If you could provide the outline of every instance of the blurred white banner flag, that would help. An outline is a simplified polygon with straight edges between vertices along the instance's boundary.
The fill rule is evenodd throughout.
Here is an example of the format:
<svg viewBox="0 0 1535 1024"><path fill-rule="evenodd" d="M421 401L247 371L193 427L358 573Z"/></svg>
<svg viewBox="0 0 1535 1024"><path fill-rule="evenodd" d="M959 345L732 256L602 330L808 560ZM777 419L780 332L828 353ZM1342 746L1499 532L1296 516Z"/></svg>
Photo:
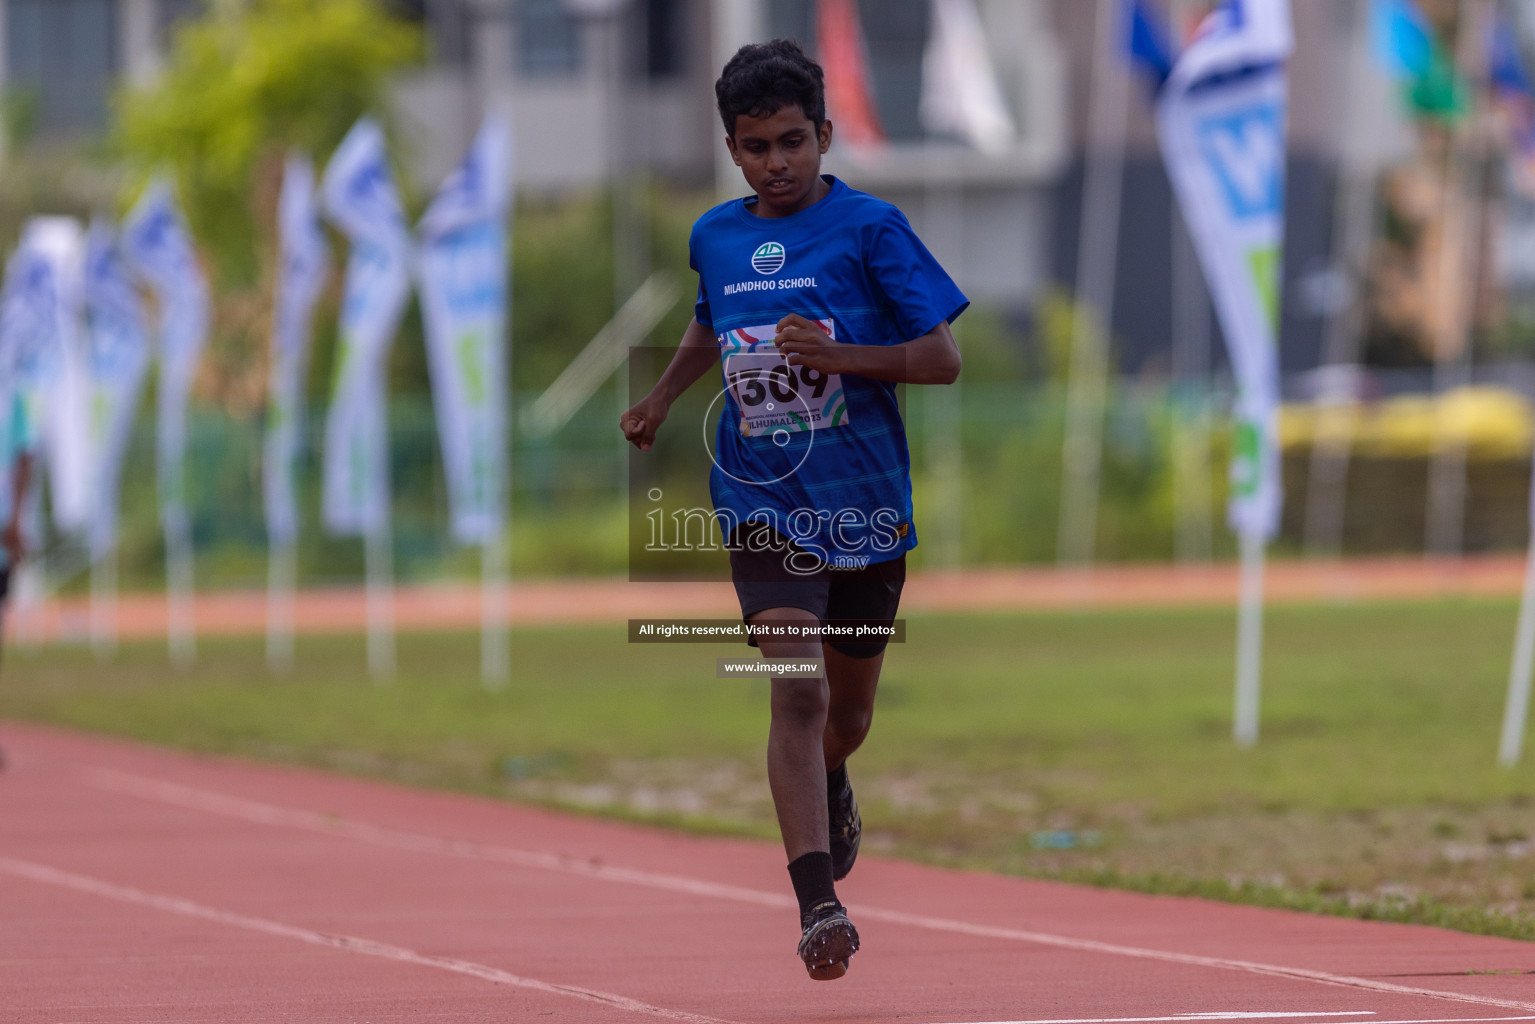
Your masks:
<svg viewBox="0 0 1535 1024"><path fill-rule="evenodd" d="M19 497L14 493L13 458L22 454L37 457L42 393L47 361L48 323L53 302L51 275L46 259L23 241L7 262L3 288L0 292L0 526L7 526L14 516L21 516L25 527L28 508L15 508ZM0 569L9 567L9 552L0 545Z"/></svg>
<svg viewBox="0 0 1535 1024"><path fill-rule="evenodd" d="M78 532L88 524L91 498L89 450L85 421L84 371L80 350L80 281L83 239L79 223L67 217L40 217L27 221L19 247L8 265L0 315L0 346L9 389L20 396L28 442L39 442L46 458L54 523L61 531Z"/></svg>
<svg viewBox="0 0 1535 1024"><path fill-rule="evenodd" d="M94 222L87 236L84 275L84 301L88 319L86 354L89 406L87 422L92 469L93 499L90 542L93 560L115 547L119 520L121 470L151 355L140 298L111 227L103 221Z"/></svg>
<svg viewBox="0 0 1535 1024"><path fill-rule="evenodd" d="M46 351L46 325L53 300L51 276L46 259L23 242L7 261L3 287L0 291L0 527L10 522L15 501L10 457L19 452L35 454ZM8 564L7 552L0 546L0 568Z"/></svg>
<svg viewBox="0 0 1535 1024"><path fill-rule="evenodd" d="M322 516L328 530L343 535L367 535L387 525L389 514L386 385L387 357L409 294L410 241L402 207L389 170L383 132L373 119L361 119L340 144L324 174L322 193L326 214L352 242L346 269L333 394L326 427Z"/></svg>
<svg viewBox="0 0 1535 1024"><path fill-rule="evenodd" d="M985 30L973 0L932 0L931 30L922 63L922 88L919 111L923 126L933 133L954 135L986 154L1004 151L1016 140L1015 125L1000 91L986 42Z"/></svg>
<svg viewBox="0 0 1535 1024"><path fill-rule="evenodd" d="M418 272L435 407L447 479L454 537L462 543L487 543L505 523L506 430L507 217L512 189L510 135L502 118L489 116L464 160L444 184L421 221Z"/></svg>
<svg viewBox="0 0 1535 1024"><path fill-rule="evenodd" d="M185 483L186 410L200 355L206 342L210 312L208 291L189 232L177 206L169 182L162 178L153 182L129 214L123 226L121 243L124 255L137 274L146 281L158 300L160 374L157 415L159 480L162 520L179 522L185 515L186 490Z"/></svg>
<svg viewBox="0 0 1535 1024"><path fill-rule="evenodd" d="M280 265L272 328L268 415L263 464L265 510L269 540L288 545L296 539L298 515L294 477L302 440L304 417L304 389L309 361L313 308L323 287L328 267L328 253L320 223L313 165L307 157L291 155L286 163L278 214Z"/></svg>
<svg viewBox="0 0 1535 1024"><path fill-rule="evenodd" d="M1282 500L1277 440L1277 412L1280 395L1277 341L1280 312L1286 155L1287 59L1293 46L1288 0L1226 0L1207 17L1177 62L1156 104L1159 136L1168 172L1200 258L1226 338L1237 389L1229 519L1238 534L1268 539L1277 532Z"/></svg>

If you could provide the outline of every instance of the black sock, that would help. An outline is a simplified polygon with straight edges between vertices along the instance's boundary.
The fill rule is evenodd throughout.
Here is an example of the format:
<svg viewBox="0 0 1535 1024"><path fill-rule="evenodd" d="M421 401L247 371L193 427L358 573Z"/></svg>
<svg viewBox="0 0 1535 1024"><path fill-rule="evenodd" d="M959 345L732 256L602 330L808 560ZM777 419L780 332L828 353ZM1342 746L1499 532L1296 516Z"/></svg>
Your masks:
<svg viewBox="0 0 1535 1024"><path fill-rule="evenodd" d="M841 907L834 890L832 861L829 852L815 851L801 856L787 866L799 905L802 918L823 904L830 903Z"/></svg>
<svg viewBox="0 0 1535 1024"><path fill-rule="evenodd" d="M848 784L848 779L845 761L835 769L827 772L827 792L829 797L842 791Z"/></svg>

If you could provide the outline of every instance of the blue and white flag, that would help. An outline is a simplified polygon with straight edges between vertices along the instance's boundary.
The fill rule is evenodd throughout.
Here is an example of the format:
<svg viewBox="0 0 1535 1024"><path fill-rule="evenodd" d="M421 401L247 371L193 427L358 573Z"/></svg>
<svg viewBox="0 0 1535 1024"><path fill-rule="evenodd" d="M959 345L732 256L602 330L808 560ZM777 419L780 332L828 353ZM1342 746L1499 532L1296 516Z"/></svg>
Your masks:
<svg viewBox="0 0 1535 1024"><path fill-rule="evenodd" d="M87 317L85 360L88 399L88 429L93 499L90 542L93 559L110 551L116 545L119 517L121 471L151 356L140 297L110 225L97 220L87 234L84 273L84 301Z"/></svg>
<svg viewBox="0 0 1535 1024"><path fill-rule="evenodd" d="M3 289L0 293L0 382L13 394L19 396L30 421L35 424L40 412L44 385L56 364L56 356L52 345L54 312L58 297L52 265L26 235L7 263Z"/></svg>
<svg viewBox="0 0 1535 1024"><path fill-rule="evenodd" d="M387 524L389 514L386 385L387 357L410 291L410 240L402 206L389 171L383 132L373 120L361 119L340 144L325 172L321 191L326 213L352 243L346 271L333 396L327 420L322 504L325 526L335 534L366 535Z"/></svg>
<svg viewBox="0 0 1535 1024"><path fill-rule="evenodd" d="M0 453L0 521L7 524L13 515L28 516L28 509L14 509L10 458L24 451L39 462L36 472L41 474L44 457L50 465L58 461L50 419L57 411L58 399L68 360L63 334L70 326L72 289L56 246L50 246L39 218L27 223L20 244L7 265L4 286L0 296L0 390L4 390L5 447ZM82 495L76 492L65 498L75 504L57 523L61 528L77 528ZM34 534L41 524L30 520L23 527ZM66 492L73 492L67 472L63 480ZM0 550L0 566L6 555ZM61 510L55 500L56 517Z"/></svg>
<svg viewBox="0 0 1535 1024"><path fill-rule="evenodd" d="M307 158L295 155L287 160L278 214L280 267L272 331L272 355L264 462L264 499L269 540L288 545L296 539L298 515L294 481L303 434L304 392L312 333L311 317L328 270L328 251L320 223L313 165Z"/></svg>
<svg viewBox="0 0 1535 1024"><path fill-rule="evenodd" d="M86 426L85 374L81 349L81 281L84 237L80 224L70 217L36 217L27 222L16 258L18 293L12 293L13 315L6 317L6 347L12 347L26 418L33 424L46 464L53 522L62 532L77 533L89 525L91 498L90 456Z"/></svg>
<svg viewBox="0 0 1535 1024"><path fill-rule="evenodd" d="M919 116L926 130L937 134L956 136L983 153L1002 153L1016 142L1017 132L994 71L983 22L973 0L932 0L929 38L923 57Z"/></svg>
<svg viewBox="0 0 1535 1024"><path fill-rule="evenodd" d="M1280 398L1278 353L1284 216L1287 104L1287 60L1293 44L1288 0L1226 0L1207 17L1177 62L1157 102L1158 131L1166 165L1220 316L1236 383L1229 521L1238 534L1270 538L1277 532L1282 501L1276 415Z"/></svg>
<svg viewBox="0 0 1535 1024"><path fill-rule="evenodd" d="M9 525L14 516L26 510L17 510L13 484L13 460L24 453L35 458L39 435L38 422L47 351L45 341L49 334L46 327L53 301L51 274L46 260L23 241L7 262L0 298L0 527ZM0 569L10 563L7 550L0 545Z"/></svg>
<svg viewBox="0 0 1535 1024"><path fill-rule="evenodd" d="M487 543L505 524L506 449L507 293L508 261L507 219L512 189L510 135L501 119L490 117L461 164L446 181L419 224L418 274L437 420L447 479L454 537L462 543Z"/></svg>
<svg viewBox="0 0 1535 1024"><path fill-rule="evenodd" d="M1159 10L1150 5L1149 0L1129 0L1128 18L1127 51L1132 67L1150 79L1155 89L1160 89L1171 75L1176 59L1176 49L1169 26Z"/></svg>
<svg viewBox="0 0 1535 1024"><path fill-rule="evenodd" d="M198 364L207 336L210 313L208 290L190 234L175 201L170 183L163 178L153 181L129 214L122 228L121 247L127 262L155 294L159 308L157 328L160 366L157 415L158 478L162 519L168 523L186 515L185 460L187 407Z"/></svg>
<svg viewBox="0 0 1535 1024"><path fill-rule="evenodd" d="M1535 197L1535 81L1524 61L1516 28L1504 18L1494 18L1488 32L1487 47L1488 72L1494 100L1502 117L1507 142L1510 167L1515 184L1526 197Z"/></svg>

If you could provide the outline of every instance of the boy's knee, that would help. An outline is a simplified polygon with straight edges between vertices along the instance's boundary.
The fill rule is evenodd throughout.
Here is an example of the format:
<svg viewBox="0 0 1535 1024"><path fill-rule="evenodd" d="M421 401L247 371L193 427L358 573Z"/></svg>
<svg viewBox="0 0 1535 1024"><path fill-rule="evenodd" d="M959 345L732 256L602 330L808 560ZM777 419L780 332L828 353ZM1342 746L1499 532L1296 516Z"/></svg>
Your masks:
<svg viewBox="0 0 1535 1024"><path fill-rule="evenodd" d="M774 719L785 723L819 727L826 721L829 699L827 684L824 679L775 679L772 683L771 712Z"/></svg>
<svg viewBox="0 0 1535 1024"><path fill-rule="evenodd" d="M863 707L849 708L838 708L836 713L829 716L826 727L836 742L857 746L869 732L872 722L872 708Z"/></svg>

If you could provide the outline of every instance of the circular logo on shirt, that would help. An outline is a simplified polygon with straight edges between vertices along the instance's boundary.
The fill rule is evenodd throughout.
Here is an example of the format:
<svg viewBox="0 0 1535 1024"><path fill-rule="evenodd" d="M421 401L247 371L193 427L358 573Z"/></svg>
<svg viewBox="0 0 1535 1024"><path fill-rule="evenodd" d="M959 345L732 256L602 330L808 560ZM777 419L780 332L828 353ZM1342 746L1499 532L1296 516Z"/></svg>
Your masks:
<svg viewBox="0 0 1535 1024"><path fill-rule="evenodd" d="M767 242L757 248L752 257L751 262L754 270L763 275L774 275L783 267L786 257L785 247L776 242Z"/></svg>

